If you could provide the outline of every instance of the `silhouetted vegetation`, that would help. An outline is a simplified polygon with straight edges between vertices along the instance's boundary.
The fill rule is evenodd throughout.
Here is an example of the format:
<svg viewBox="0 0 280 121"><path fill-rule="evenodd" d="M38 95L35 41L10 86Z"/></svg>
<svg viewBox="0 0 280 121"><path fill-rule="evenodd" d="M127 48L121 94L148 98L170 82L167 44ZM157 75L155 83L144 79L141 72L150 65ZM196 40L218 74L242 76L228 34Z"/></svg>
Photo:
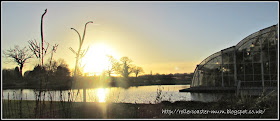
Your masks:
<svg viewBox="0 0 280 121"><path fill-rule="evenodd" d="M51 68L44 66L44 68L38 65L31 71L26 72L24 76L24 78L27 87L34 88L39 87L39 83L40 84L38 80L41 76L46 77L48 81L47 81L45 85L48 85L48 88L55 89L61 89L59 88L65 89L69 89L70 85L71 80L72 82L72 77L70 77L70 70L66 64L64 63L60 63L56 61L53 61L53 64Z"/></svg>
<svg viewBox="0 0 280 121"><path fill-rule="evenodd" d="M144 73L144 71L142 67L135 66L133 67L132 68L132 72L135 73L135 77L137 78L138 74L143 73Z"/></svg>
<svg viewBox="0 0 280 121"><path fill-rule="evenodd" d="M127 57L123 57L119 60L121 61L119 62L115 65L116 67L115 66L116 70L116 73L122 75L120 76L124 77L125 80L127 80L129 76L132 72L133 71L132 69L133 65L131 64L132 62L132 60Z"/></svg>
<svg viewBox="0 0 280 121"><path fill-rule="evenodd" d="M18 85L18 84L22 84L23 82L22 78L21 78L19 70L18 72L18 67L14 68L16 69L3 69L2 72L2 81L3 87L14 87Z"/></svg>
<svg viewBox="0 0 280 121"><path fill-rule="evenodd" d="M5 49L3 52L4 56L8 58L12 58L14 63L15 61L19 66L19 71L22 76L22 72L24 65L28 59L32 58L32 54L26 47L20 48L19 46L15 46L14 49L10 49L5 51Z"/></svg>
<svg viewBox="0 0 280 121"><path fill-rule="evenodd" d="M118 77L112 76L110 77L105 74L97 76L98 75L92 76L81 76L74 80L74 77L70 76L70 70L67 64L56 62L58 61L53 61L52 70L47 69L48 67L43 68L40 66L35 66L33 70L25 72L23 78L18 78L20 77L14 76L18 73L13 69L3 69L3 89L14 89L18 88L33 89L38 89L41 82L37 80L41 77L39 76L44 76L48 77L47 88L55 90L63 89L72 89L83 88L84 85L86 88L105 87L111 87L134 86L157 85L183 85L190 84L192 79L193 73L187 74L189 73L185 73L179 74L180 73L164 75L166 74L147 75L143 75L136 77L129 77L125 81L123 77ZM41 71L43 74L40 75ZM71 86L71 81L73 83Z"/></svg>

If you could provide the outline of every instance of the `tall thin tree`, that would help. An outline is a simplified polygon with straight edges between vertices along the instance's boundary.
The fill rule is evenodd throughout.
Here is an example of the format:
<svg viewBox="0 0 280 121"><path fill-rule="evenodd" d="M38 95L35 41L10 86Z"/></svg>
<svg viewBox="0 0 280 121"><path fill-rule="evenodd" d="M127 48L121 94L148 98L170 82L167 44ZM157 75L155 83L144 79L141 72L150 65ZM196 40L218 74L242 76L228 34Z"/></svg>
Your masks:
<svg viewBox="0 0 280 121"><path fill-rule="evenodd" d="M29 47L32 52L33 50L34 55L38 58L40 62L42 67L43 67L44 64L43 63L44 55L46 55L49 45L47 42L47 48L44 48L44 44L43 31L43 18L47 11L47 8L43 14L42 13L41 22L41 46L38 44L36 40L35 41L35 42L30 40L29 42L28 40L29 45L30 45Z"/></svg>
<svg viewBox="0 0 280 121"><path fill-rule="evenodd" d="M78 65L79 62L82 57L84 57L84 56L86 53L88 49L85 51L86 50L81 50L84 40L86 29L87 24L89 23L93 23L94 22L90 21L86 23L85 26L83 35L82 39L80 34L76 29L72 28L70 28L77 32L79 39L79 45L78 52L74 51L71 47L69 48L76 56L76 61L75 65L74 76L77 76L77 69L79 68Z"/></svg>
<svg viewBox="0 0 280 121"><path fill-rule="evenodd" d="M72 28L70 28L77 32L79 39L79 47L78 52L74 51L71 47L69 48L76 56L76 60L74 74L75 79L77 76L77 69L79 69L79 68L78 64L81 58L84 57L84 56L86 53L88 49L85 51L84 49L81 53L81 50L84 40L86 29L87 24L92 23L94 22L90 21L86 23L85 26L83 35L82 39L80 34L76 29ZM85 85L82 87L84 87L83 90L83 97L84 97L83 101L86 102L86 92ZM78 91L79 93L79 90Z"/></svg>

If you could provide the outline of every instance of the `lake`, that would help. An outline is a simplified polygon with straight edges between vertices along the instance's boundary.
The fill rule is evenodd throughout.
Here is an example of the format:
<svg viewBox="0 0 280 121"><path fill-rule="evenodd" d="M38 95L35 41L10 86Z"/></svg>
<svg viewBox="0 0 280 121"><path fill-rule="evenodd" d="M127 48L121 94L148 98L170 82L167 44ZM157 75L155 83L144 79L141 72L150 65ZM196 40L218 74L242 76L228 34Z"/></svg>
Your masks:
<svg viewBox="0 0 280 121"><path fill-rule="evenodd" d="M89 102L103 102L126 103L138 103L136 104L143 103L147 104L149 103L153 104L162 101L168 101L172 102L179 101L196 101L209 102L217 100L221 95L213 93L197 93L183 92L179 92L180 89L189 88L191 85L153 85L151 86L135 86L127 88L127 89L119 87L99 88L91 88L86 90L86 96L87 94L86 101ZM46 101L51 101L49 100L58 101L68 101L68 98L72 99L76 102L83 102L83 90L74 89L70 93L70 90L58 91L46 91L44 96ZM34 91L33 89L23 89L22 95L20 89L8 89L2 91L2 98L12 100L20 100L21 95L23 100L35 100L37 94L38 96L38 91Z"/></svg>

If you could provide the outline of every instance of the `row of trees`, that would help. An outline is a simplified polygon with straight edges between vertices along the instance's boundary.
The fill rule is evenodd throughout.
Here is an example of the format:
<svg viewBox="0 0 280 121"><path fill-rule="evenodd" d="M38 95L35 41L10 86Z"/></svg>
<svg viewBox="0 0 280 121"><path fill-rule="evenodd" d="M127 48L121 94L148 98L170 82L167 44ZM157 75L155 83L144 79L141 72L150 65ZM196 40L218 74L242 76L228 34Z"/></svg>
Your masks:
<svg viewBox="0 0 280 121"><path fill-rule="evenodd" d="M130 74L134 73L136 78L140 73L144 73L143 68L135 65L131 63L133 62L133 61L127 57L123 57L119 60L121 61L116 60L113 56L108 56L110 64L109 65L108 70L106 70L106 73L108 73L108 76L111 77L111 74L114 73L118 74L125 78L128 78Z"/></svg>
<svg viewBox="0 0 280 121"><path fill-rule="evenodd" d="M53 59L53 55L51 55L51 57L43 66L39 64L35 66L33 70L24 72L24 77L28 80L33 84L39 83L35 81L37 77L37 81L40 78L37 76L45 76L39 73L47 74L49 76L47 77L52 77L52 80L59 80L54 78L55 77L64 77L68 78L72 75L71 74L69 67L63 59L59 59L58 61L54 60ZM117 74L125 78L126 79L133 73L134 73L136 78L139 74L144 73L143 68L132 64L133 61L127 57L123 57L119 60L116 59L112 56L108 56L108 59L109 63L108 68L105 72L110 78L112 74ZM22 78L23 76L23 68L28 59L30 59L35 55L37 56L35 57L41 57L31 52L32 49L28 50L26 47L22 48L18 47L20 46L16 46L12 49L6 50L3 52L6 57L11 59L13 59L8 61L18 63L19 67L15 67L18 71L17 75L18 79ZM82 73L79 69L77 73ZM54 51L53 50L51 54L53 54ZM63 81L66 78L62 78ZM41 58L38 60L42 60Z"/></svg>

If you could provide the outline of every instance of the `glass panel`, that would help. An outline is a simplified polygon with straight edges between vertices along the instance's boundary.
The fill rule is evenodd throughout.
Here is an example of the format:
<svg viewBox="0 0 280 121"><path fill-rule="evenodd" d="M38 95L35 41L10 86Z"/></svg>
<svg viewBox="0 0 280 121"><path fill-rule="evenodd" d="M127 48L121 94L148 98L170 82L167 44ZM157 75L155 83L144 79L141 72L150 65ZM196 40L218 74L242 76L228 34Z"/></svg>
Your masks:
<svg viewBox="0 0 280 121"><path fill-rule="evenodd" d="M271 80L277 80L277 74L272 74L271 76Z"/></svg>
<svg viewBox="0 0 280 121"><path fill-rule="evenodd" d="M276 87L278 86L277 81L272 81L271 84L271 86Z"/></svg>
<svg viewBox="0 0 280 121"><path fill-rule="evenodd" d="M233 63L234 59L233 60L234 55L235 54L231 52L229 53L224 53L223 56L223 63L225 64L229 64ZM243 59L243 55L240 55L237 57L242 56ZM240 59L239 57L238 59Z"/></svg>
<svg viewBox="0 0 280 121"><path fill-rule="evenodd" d="M253 75L252 74L249 74L245 75L245 81L253 81Z"/></svg>
<svg viewBox="0 0 280 121"><path fill-rule="evenodd" d="M234 83L236 83L234 79L234 76L231 76L230 81L230 86L236 86L236 84Z"/></svg>
<svg viewBox="0 0 280 121"><path fill-rule="evenodd" d="M237 76L237 80L244 81L244 75L242 74Z"/></svg>
<svg viewBox="0 0 280 121"><path fill-rule="evenodd" d="M247 62L252 62L252 55L251 57L252 53L253 52L247 51L245 51L244 56L244 61Z"/></svg>
<svg viewBox="0 0 280 121"><path fill-rule="evenodd" d="M252 39L252 41L250 47L249 47L251 51L259 51L260 47L260 43L255 43L260 41L256 39Z"/></svg>
<svg viewBox="0 0 280 121"><path fill-rule="evenodd" d="M264 86L267 87L271 87L271 81L269 80L265 81L264 82Z"/></svg>
<svg viewBox="0 0 280 121"><path fill-rule="evenodd" d="M244 65L242 64L237 64L237 74L244 74Z"/></svg>
<svg viewBox="0 0 280 121"><path fill-rule="evenodd" d="M195 86L199 86L197 85L198 83L198 76L196 76L194 82L193 80L193 85Z"/></svg>
<svg viewBox="0 0 280 121"><path fill-rule="evenodd" d="M265 73L264 78L264 80L271 80L270 75L266 75Z"/></svg>
<svg viewBox="0 0 280 121"><path fill-rule="evenodd" d="M224 64L223 69L223 74L226 75L230 72L229 71L228 64Z"/></svg>
<svg viewBox="0 0 280 121"><path fill-rule="evenodd" d="M277 57L277 50L270 50L269 53L270 51L269 55L270 59L269 57L270 61L277 61L278 60Z"/></svg>
<svg viewBox="0 0 280 121"><path fill-rule="evenodd" d="M268 41L269 41L269 49L276 49L277 45L276 47L276 38L275 33L277 32L273 31L271 36L270 37Z"/></svg>
<svg viewBox="0 0 280 121"><path fill-rule="evenodd" d="M234 64L229 64L229 74L234 74Z"/></svg>
<svg viewBox="0 0 280 121"><path fill-rule="evenodd" d="M241 40L245 42L243 43L239 43L242 44L238 49L238 51L249 50L250 52L250 47L252 43L252 40L244 40L246 41L243 40ZM239 45L238 44L238 46L239 46Z"/></svg>
<svg viewBox="0 0 280 121"><path fill-rule="evenodd" d="M245 74L253 74L253 72L252 63L245 63Z"/></svg>
<svg viewBox="0 0 280 121"><path fill-rule="evenodd" d="M255 81L250 83L252 84L249 86L254 87L261 87L262 86L262 82L260 81Z"/></svg>
<svg viewBox="0 0 280 121"><path fill-rule="evenodd" d="M278 65L277 67L277 62L273 61L275 62L271 62L270 65L270 70L271 72L269 73L274 74L279 74L277 72L278 68L277 70Z"/></svg>
<svg viewBox="0 0 280 121"><path fill-rule="evenodd" d="M264 62L263 65L264 70L264 74L270 74L269 64L268 60L267 62Z"/></svg>
<svg viewBox="0 0 280 121"><path fill-rule="evenodd" d="M216 78L215 76L217 75L209 75L209 79L207 83L209 84L207 85L212 87L215 86L215 82Z"/></svg>
<svg viewBox="0 0 280 121"><path fill-rule="evenodd" d="M222 85L222 77L221 76L217 76L217 79L215 81L215 86L217 87L221 87Z"/></svg>
<svg viewBox="0 0 280 121"><path fill-rule="evenodd" d="M216 59L219 64L221 64L221 56L217 56Z"/></svg>
<svg viewBox="0 0 280 121"><path fill-rule="evenodd" d="M262 45L262 50L268 50L268 43L269 45L268 41L269 42L267 37L269 33L265 33L267 34L262 35L260 38Z"/></svg>
<svg viewBox="0 0 280 121"><path fill-rule="evenodd" d="M239 63L243 63L244 62L243 59L243 51L239 52L237 52L236 55L236 62Z"/></svg>
<svg viewBox="0 0 280 121"><path fill-rule="evenodd" d="M200 85L203 86L207 86L208 75L204 73L202 77L203 77L201 82Z"/></svg>
<svg viewBox="0 0 280 121"><path fill-rule="evenodd" d="M233 75L229 75L228 78L228 85L226 85L230 87L234 86L235 82L234 81L234 76Z"/></svg>
<svg viewBox="0 0 280 121"><path fill-rule="evenodd" d="M260 47L260 41L258 37L257 39L254 39L256 40L252 43L254 43L254 47Z"/></svg>
<svg viewBox="0 0 280 121"><path fill-rule="evenodd" d="M254 75L254 81L261 81L262 79L261 75L259 73L258 75Z"/></svg>
<svg viewBox="0 0 280 121"><path fill-rule="evenodd" d="M261 58L260 57L260 52L259 51L255 51L253 55L253 62L260 62Z"/></svg>
<svg viewBox="0 0 280 121"><path fill-rule="evenodd" d="M241 87L247 87L247 83L246 82L242 82L241 85Z"/></svg>
<svg viewBox="0 0 280 121"><path fill-rule="evenodd" d="M253 64L254 68L254 74L261 74L261 63L255 63Z"/></svg>
<svg viewBox="0 0 280 121"><path fill-rule="evenodd" d="M224 53L223 56L223 62L224 64L228 64L229 62L229 58L228 53Z"/></svg>
<svg viewBox="0 0 280 121"><path fill-rule="evenodd" d="M262 51L263 61L268 61L269 60L269 56L271 54L267 51Z"/></svg>
<svg viewBox="0 0 280 121"><path fill-rule="evenodd" d="M198 71L201 72L199 74L199 78L198 85L201 86L203 82L204 75L202 70Z"/></svg>
<svg viewBox="0 0 280 121"><path fill-rule="evenodd" d="M224 76L224 86L227 87L229 86L229 77L228 76Z"/></svg>
<svg viewBox="0 0 280 121"><path fill-rule="evenodd" d="M234 63L234 53L232 52L233 53L229 53L229 63L232 64Z"/></svg>

